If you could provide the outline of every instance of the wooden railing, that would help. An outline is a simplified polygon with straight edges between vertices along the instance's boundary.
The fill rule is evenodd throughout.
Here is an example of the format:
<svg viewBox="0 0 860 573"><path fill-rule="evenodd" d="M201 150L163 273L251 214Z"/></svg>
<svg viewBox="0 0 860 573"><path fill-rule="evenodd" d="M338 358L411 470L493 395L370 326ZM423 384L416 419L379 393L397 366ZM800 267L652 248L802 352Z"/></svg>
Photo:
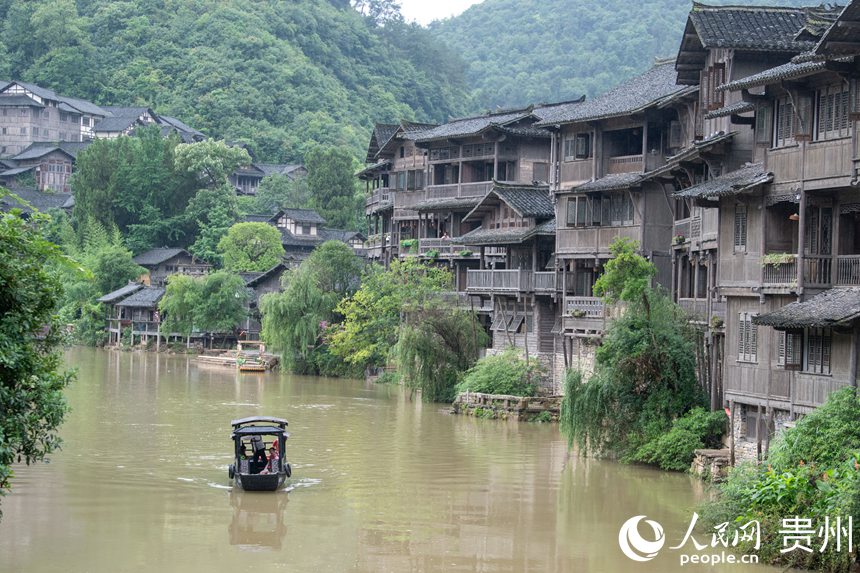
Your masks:
<svg viewBox="0 0 860 573"><path fill-rule="evenodd" d="M606 307L602 300L596 297L571 296L565 298L565 314L572 316L577 316L585 318L601 318L605 317Z"/></svg>
<svg viewBox="0 0 860 573"><path fill-rule="evenodd" d="M377 205L381 202L387 202L391 200L390 190L387 186L383 188L379 188L375 190L371 194L367 196L365 206L370 207Z"/></svg>
<svg viewBox="0 0 860 573"><path fill-rule="evenodd" d="M832 279L832 259L830 255L822 256L804 255L803 264L804 273L803 274L805 286L830 286Z"/></svg>
<svg viewBox="0 0 860 573"><path fill-rule="evenodd" d="M797 284L797 261L796 255L792 255L790 260L785 262L767 263L763 263L763 285L779 285L784 286Z"/></svg>
<svg viewBox="0 0 860 573"><path fill-rule="evenodd" d="M675 238L680 236L685 238L684 239L689 241L690 237L691 219L689 218L674 221L673 232L673 244L680 244L675 241Z"/></svg>
<svg viewBox="0 0 860 573"><path fill-rule="evenodd" d="M429 251L436 251L439 256L447 257L458 256L477 257L479 254L468 248L458 239L424 238L419 240L419 254L426 257ZM467 251L471 254L466 255L460 254Z"/></svg>
<svg viewBox="0 0 860 573"><path fill-rule="evenodd" d="M607 164L607 174L614 174L634 172L639 172L643 171L643 157L640 153L639 155L634 155L610 157Z"/></svg>
<svg viewBox="0 0 860 573"><path fill-rule="evenodd" d="M860 286L860 255L842 255L837 257L837 284L845 286Z"/></svg>
<svg viewBox="0 0 860 573"><path fill-rule="evenodd" d="M557 290L556 273L552 271L548 272L534 272L534 288L536 292L556 292Z"/></svg>
<svg viewBox="0 0 860 573"><path fill-rule="evenodd" d="M479 197L485 195L493 185L493 181L484 181L480 182L476 182L457 184L430 185L426 187L426 199L462 198L473 197Z"/></svg>
<svg viewBox="0 0 860 573"><path fill-rule="evenodd" d="M484 256L505 257L507 254L507 248L498 246L489 246L484 249Z"/></svg>
<svg viewBox="0 0 860 573"><path fill-rule="evenodd" d="M708 321L707 310L707 300L701 299L680 298L678 301L679 306L687 312L693 319L701 321Z"/></svg>
<svg viewBox="0 0 860 573"><path fill-rule="evenodd" d="M469 270L467 272L466 292L529 292L533 290L533 272L529 270Z"/></svg>

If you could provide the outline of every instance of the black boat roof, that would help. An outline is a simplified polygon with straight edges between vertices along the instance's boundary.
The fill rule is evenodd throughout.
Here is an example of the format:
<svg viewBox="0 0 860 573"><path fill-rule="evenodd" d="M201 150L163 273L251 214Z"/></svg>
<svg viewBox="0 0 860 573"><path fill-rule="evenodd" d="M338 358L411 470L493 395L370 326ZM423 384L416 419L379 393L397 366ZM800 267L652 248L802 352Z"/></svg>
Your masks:
<svg viewBox="0 0 860 573"><path fill-rule="evenodd" d="M270 426L245 426L247 427L238 428L233 431L233 436L257 435L264 434L269 435L274 434L289 437L289 433L280 427Z"/></svg>
<svg viewBox="0 0 860 573"><path fill-rule="evenodd" d="M247 424L256 423L272 423L281 426L287 426L288 424L287 419L273 417L261 416L253 416L239 419L231 421L231 426L235 427Z"/></svg>

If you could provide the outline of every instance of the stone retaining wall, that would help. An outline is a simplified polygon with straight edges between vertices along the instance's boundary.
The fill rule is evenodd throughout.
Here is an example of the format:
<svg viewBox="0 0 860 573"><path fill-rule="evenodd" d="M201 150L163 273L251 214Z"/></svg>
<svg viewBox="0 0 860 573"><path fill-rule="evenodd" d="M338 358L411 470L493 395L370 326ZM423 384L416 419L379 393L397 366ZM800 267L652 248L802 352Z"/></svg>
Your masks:
<svg viewBox="0 0 860 573"><path fill-rule="evenodd" d="M488 418L513 419L520 421L558 421L561 401L561 396L527 397L466 392L458 395L452 405L452 413L471 415Z"/></svg>

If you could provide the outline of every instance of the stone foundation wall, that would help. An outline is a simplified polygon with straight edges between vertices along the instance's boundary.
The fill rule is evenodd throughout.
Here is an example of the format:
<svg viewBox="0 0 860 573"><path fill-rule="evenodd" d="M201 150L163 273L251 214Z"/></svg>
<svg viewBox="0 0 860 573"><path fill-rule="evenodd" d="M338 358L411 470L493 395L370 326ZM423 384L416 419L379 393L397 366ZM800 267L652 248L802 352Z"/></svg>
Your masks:
<svg viewBox="0 0 860 573"><path fill-rule="evenodd" d="M550 421L557 422L559 418L561 396L525 397L466 392L458 395L452 405L452 413L458 414L474 415L480 417L497 419L514 419L520 421Z"/></svg>
<svg viewBox="0 0 860 573"><path fill-rule="evenodd" d="M734 430L735 444L735 462L757 461L757 440L754 436L750 437L748 431L750 424L755 424L758 411L758 406L753 405L737 404L735 414ZM789 411L773 408L772 426L769 430L765 428L768 420L768 415L766 409L762 408L763 421L761 427L763 433L761 445L762 456L768 447L768 439L771 439L787 428L794 425Z"/></svg>

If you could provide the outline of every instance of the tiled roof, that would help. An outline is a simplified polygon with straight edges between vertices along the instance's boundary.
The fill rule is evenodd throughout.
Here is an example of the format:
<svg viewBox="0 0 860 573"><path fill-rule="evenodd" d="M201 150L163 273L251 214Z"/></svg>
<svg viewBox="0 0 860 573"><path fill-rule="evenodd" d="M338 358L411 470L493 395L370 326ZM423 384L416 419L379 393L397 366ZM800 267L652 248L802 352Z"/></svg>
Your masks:
<svg viewBox="0 0 860 573"><path fill-rule="evenodd" d="M806 301L790 303L776 311L753 317L753 323L778 328L830 327L847 324L860 317L860 288L833 288L817 295Z"/></svg>
<svg viewBox="0 0 860 573"><path fill-rule="evenodd" d="M463 242L466 245L473 246L507 244L514 244L521 243L536 236L554 236L556 232L556 220L553 216L553 218L530 228L526 227L519 227L499 229L490 229L486 230L479 228L472 231L455 240Z"/></svg>
<svg viewBox="0 0 860 573"><path fill-rule="evenodd" d="M755 105L750 102L740 101L709 112L704 117L704 119L713 119L721 117L753 111L755 109Z"/></svg>
<svg viewBox="0 0 860 573"><path fill-rule="evenodd" d="M839 15L836 22L832 23L828 29L824 32L814 50L816 54L838 55L843 54L860 54L860 35L856 25L840 25L840 21L852 23L860 21L860 1L850 0Z"/></svg>
<svg viewBox="0 0 860 573"><path fill-rule="evenodd" d="M491 229L485 230L480 227L458 238L464 245L473 246L508 244L517 244L523 242L532 229L524 227L519 227L499 229Z"/></svg>
<svg viewBox="0 0 860 573"><path fill-rule="evenodd" d="M463 221L482 218L483 213L493 209L499 202L503 202L513 209L522 217L533 217L539 219L543 219L555 216L554 207L549 195L549 189L547 185L519 185L494 182L492 187L470 212L463 217Z"/></svg>
<svg viewBox="0 0 860 573"><path fill-rule="evenodd" d="M165 288L161 287L145 287L117 303L116 306L127 307L148 308L152 308L156 307L158 303L165 293Z"/></svg>
<svg viewBox="0 0 860 573"><path fill-rule="evenodd" d="M53 209L59 209L64 207L71 195L67 193L57 193L45 192L21 187L11 189L11 192L30 205L30 207L22 205L13 198L9 196L0 197L0 210L8 211L10 209L16 208L20 209L24 212L29 212L33 209L43 212Z"/></svg>
<svg viewBox="0 0 860 573"><path fill-rule="evenodd" d="M278 264L269 269L264 272L252 273L243 273L239 274L245 279L246 286L254 288L253 287L266 280L274 275L280 275L286 270L286 266L279 262Z"/></svg>
<svg viewBox="0 0 860 573"><path fill-rule="evenodd" d="M476 135L493 126L503 126L523 120L531 116L531 107L521 110L489 114L473 117L453 120L439 126L422 132L415 139L420 142L427 142L435 140Z"/></svg>
<svg viewBox="0 0 860 573"><path fill-rule="evenodd" d="M522 217L533 217L540 218L553 217L555 213L554 206L550 198L548 185L520 186L495 183L490 193L494 194L517 212Z"/></svg>
<svg viewBox="0 0 860 573"><path fill-rule="evenodd" d="M279 164L257 163L253 163L253 165L267 176L272 175L292 176L297 171L304 169L304 166L300 164Z"/></svg>
<svg viewBox="0 0 860 573"><path fill-rule="evenodd" d="M595 180L583 184L572 189L573 192L580 193L600 192L618 190L630 188L638 185L645 177L644 173L638 172L631 173L611 174Z"/></svg>
<svg viewBox="0 0 860 573"><path fill-rule="evenodd" d="M94 132L121 132L135 125L139 120L138 116L111 116L100 119L93 127Z"/></svg>
<svg viewBox="0 0 860 573"><path fill-rule="evenodd" d="M717 91L738 91L752 87L770 84L783 80L798 78L821 71L825 68L826 62L820 60L816 61L812 60L799 63L789 62L737 80L728 83L718 87Z"/></svg>
<svg viewBox="0 0 860 573"><path fill-rule="evenodd" d="M374 161L378 153L398 130L401 126L398 124L394 124L376 123L372 132L367 153L366 162L370 162Z"/></svg>
<svg viewBox="0 0 860 573"><path fill-rule="evenodd" d="M372 174L376 171L383 168L388 166L391 162L388 160L384 160L367 166L360 170L355 173L355 176L361 178L368 175Z"/></svg>
<svg viewBox="0 0 860 573"><path fill-rule="evenodd" d="M673 62L657 63L646 72L623 83L606 93L593 99L580 103L570 103L539 111L542 119L534 125L541 126L587 121L635 113L653 105L656 105L669 96L677 95L691 91L689 88L676 84L676 76Z"/></svg>
<svg viewBox="0 0 860 573"><path fill-rule="evenodd" d="M10 169L0 172L0 178L4 178L14 176L29 171L34 170L36 166L31 164L30 166L20 167Z"/></svg>
<svg viewBox="0 0 860 573"><path fill-rule="evenodd" d="M477 206L481 201L481 197L471 197L467 198L452 198L430 199L418 202L414 205L413 209L417 211L455 210L470 210Z"/></svg>
<svg viewBox="0 0 860 573"><path fill-rule="evenodd" d="M314 210L310 209L284 209L283 212L287 217L297 222L315 223L320 225L325 224L326 221Z"/></svg>
<svg viewBox="0 0 860 573"><path fill-rule="evenodd" d="M281 242L284 247L299 247L312 249L326 240L320 235L295 235L285 228L279 228L281 235Z"/></svg>
<svg viewBox="0 0 860 573"><path fill-rule="evenodd" d="M159 115L157 119L164 125L175 128L181 132L183 132L194 135L203 136L203 133L191 127L180 120L171 116Z"/></svg>
<svg viewBox="0 0 860 573"><path fill-rule="evenodd" d="M28 96L21 94L17 94L15 95L4 95L0 96L0 107L17 106L26 106L44 108L44 105L37 102Z"/></svg>
<svg viewBox="0 0 860 573"><path fill-rule="evenodd" d="M35 142L31 144L23 151L11 159L20 161L40 158L54 151L62 151L74 159L77 157L78 153L89 146L92 142L78 142L63 141L59 142Z"/></svg>
<svg viewBox="0 0 860 573"><path fill-rule="evenodd" d="M805 27L809 14L805 8L761 6L712 6L694 2L689 18L695 28L701 42L705 48L728 48L755 51L776 51L799 52L810 49L815 45L811 42L795 40L797 33Z"/></svg>
<svg viewBox="0 0 860 573"><path fill-rule="evenodd" d="M123 298L142 289L144 285L137 283L129 283L129 284L120 288L97 299L97 302L104 303L111 303Z"/></svg>
<svg viewBox="0 0 860 573"><path fill-rule="evenodd" d="M189 253L183 249L179 248L155 248L140 254L134 257L133 260L136 264L143 266L156 266L178 255L182 254L189 255Z"/></svg>
<svg viewBox="0 0 860 573"><path fill-rule="evenodd" d="M773 180L773 174L764 170L761 164L748 164L741 168L700 184L675 192L674 197L705 199L712 197L717 197L737 195L750 190L761 184L767 183Z"/></svg>

